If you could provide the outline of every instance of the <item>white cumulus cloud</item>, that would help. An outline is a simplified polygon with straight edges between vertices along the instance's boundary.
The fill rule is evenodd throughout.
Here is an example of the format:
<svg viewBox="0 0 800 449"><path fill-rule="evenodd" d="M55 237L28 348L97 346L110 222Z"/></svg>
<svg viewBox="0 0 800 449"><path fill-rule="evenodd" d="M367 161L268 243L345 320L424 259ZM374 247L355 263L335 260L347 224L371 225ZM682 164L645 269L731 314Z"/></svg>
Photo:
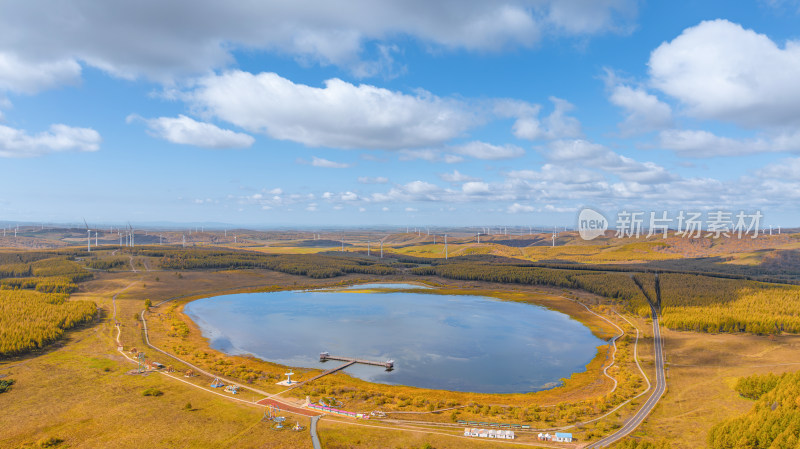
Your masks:
<svg viewBox="0 0 800 449"><path fill-rule="evenodd" d="M641 87L632 87L623 83L615 82L613 75L609 74L610 94L609 99L611 103L622 108L625 112L625 120L619 125L623 135L633 135L666 128L671 126L673 121L671 107Z"/></svg>
<svg viewBox="0 0 800 449"><path fill-rule="evenodd" d="M80 152L92 152L98 150L101 140L100 133L90 128L80 128L59 124L53 124L48 131L33 135L28 134L25 130L17 129L6 126L0 125L0 157L34 157L51 153L75 151Z"/></svg>
<svg viewBox="0 0 800 449"><path fill-rule="evenodd" d="M663 167L652 162L641 162L634 159L617 153L599 144L583 140L560 140L549 143L546 155L552 163L564 166L568 164L579 164L583 167L592 167L615 175L625 182L633 182L641 184L657 184L667 182L676 178Z"/></svg>
<svg viewBox="0 0 800 449"><path fill-rule="evenodd" d="M698 25L684 30L681 35L670 42L665 42L652 52L649 64L652 85L683 103L688 114L699 118L724 120L750 127L796 125L800 122L800 54L800 41L790 40L781 46L768 37L734 23L722 19L702 22Z"/></svg>
<svg viewBox="0 0 800 449"><path fill-rule="evenodd" d="M510 213L530 213L535 211L534 207L530 205L524 205L517 203L513 203L513 204L509 206L507 210L509 214Z"/></svg>
<svg viewBox="0 0 800 449"><path fill-rule="evenodd" d="M568 101L555 97L550 97L550 101L554 104L554 109L549 115L540 120L538 115L541 108L537 105L530 105L520 102L502 102L498 107L498 112L518 117L512 128L514 135L519 138L531 140L547 140L582 137L580 121L573 117L566 114L575 108Z"/></svg>
<svg viewBox="0 0 800 449"><path fill-rule="evenodd" d="M321 88L295 83L274 73L256 74L235 70L201 79L197 88L188 95L195 106L223 120L253 132L263 133L277 139L294 141L313 147L323 146L340 148L385 149L403 149L438 145L459 135L476 123L476 118L457 101L439 98L428 93L406 94L369 85L354 85L338 79L327 80Z"/></svg>
<svg viewBox="0 0 800 449"><path fill-rule="evenodd" d="M146 124L151 135L173 143L210 148L244 148L249 147L256 141L252 136L220 128L211 123L199 122L182 114L177 117L161 117L150 119L141 118L132 114L126 119L129 123L138 119L143 120Z"/></svg>
<svg viewBox="0 0 800 449"><path fill-rule="evenodd" d="M516 158L524 155L525 151L520 147L513 145L495 145L479 141L473 141L465 144L453 147L452 150L461 155L472 157L477 159L492 160Z"/></svg>
<svg viewBox="0 0 800 449"><path fill-rule="evenodd" d="M14 53L0 50L0 91L5 90L30 94L34 94L43 90L67 84L78 84L81 74L81 65L71 58L63 58L41 61L25 61Z"/></svg>
<svg viewBox="0 0 800 449"><path fill-rule="evenodd" d="M469 195L473 195L486 194L490 192L490 188L488 184L484 182L476 181L472 181L462 184L462 190L465 194Z"/></svg>

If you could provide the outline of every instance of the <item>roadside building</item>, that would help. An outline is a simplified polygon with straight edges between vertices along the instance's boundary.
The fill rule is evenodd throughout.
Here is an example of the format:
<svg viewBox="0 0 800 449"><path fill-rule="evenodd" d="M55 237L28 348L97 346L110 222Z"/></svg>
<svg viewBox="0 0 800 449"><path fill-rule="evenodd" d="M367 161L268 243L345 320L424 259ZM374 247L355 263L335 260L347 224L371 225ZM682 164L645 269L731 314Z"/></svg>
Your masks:
<svg viewBox="0 0 800 449"><path fill-rule="evenodd" d="M552 440L552 441L559 442L572 442L573 438L571 433L561 433L557 432Z"/></svg>

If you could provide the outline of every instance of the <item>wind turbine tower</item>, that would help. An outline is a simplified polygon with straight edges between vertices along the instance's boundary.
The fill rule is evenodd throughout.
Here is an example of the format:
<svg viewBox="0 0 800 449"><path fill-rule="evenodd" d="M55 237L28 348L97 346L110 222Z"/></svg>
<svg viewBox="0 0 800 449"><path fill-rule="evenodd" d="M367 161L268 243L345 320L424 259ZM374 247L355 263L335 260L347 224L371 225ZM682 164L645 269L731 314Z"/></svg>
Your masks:
<svg viewBox="0 0 800 449"><path fill-rule="evenodd" d="M447 261L448 257L448 253L447 238L447 234L444 235L445 254L445 258Z"/></svg>
<svg viewBox="0 0 800 449"><path fill-rule="evenodd" d="M88 226L88 224L84 218L84 222L87 230L87 251L90 252L91 252L91 231ZM16 236L16 231L15 233L15 238Z"/></svg>

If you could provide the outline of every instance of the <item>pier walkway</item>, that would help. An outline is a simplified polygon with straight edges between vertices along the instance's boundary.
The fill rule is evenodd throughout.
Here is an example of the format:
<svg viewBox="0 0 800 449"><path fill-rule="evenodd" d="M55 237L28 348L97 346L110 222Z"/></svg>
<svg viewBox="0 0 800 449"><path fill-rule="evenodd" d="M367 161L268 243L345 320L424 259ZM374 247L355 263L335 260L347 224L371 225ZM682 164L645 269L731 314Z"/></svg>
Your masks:
<svg viewBox="0 0 800 449"><path fill-rule="evenodd" d="M384 362L374 361L347 357L337 356L333 356L326 352L322 352L320 355L320 361L324 362L328 360L335 360L339 361L356 363L375 366L380 366L385 368L388 370L392 370L394 367L394 360L388 360Z"/></svg>
<svg viewBox="0 0 800 449"><path fill-rule="evenodd" d="M323 372L309 379L303 381L292 383L291 387L294 388L304 385L306 383L313 381L322 377L328 375L346 368L356 363L355 361L350 361L339 366Z"/></svg>

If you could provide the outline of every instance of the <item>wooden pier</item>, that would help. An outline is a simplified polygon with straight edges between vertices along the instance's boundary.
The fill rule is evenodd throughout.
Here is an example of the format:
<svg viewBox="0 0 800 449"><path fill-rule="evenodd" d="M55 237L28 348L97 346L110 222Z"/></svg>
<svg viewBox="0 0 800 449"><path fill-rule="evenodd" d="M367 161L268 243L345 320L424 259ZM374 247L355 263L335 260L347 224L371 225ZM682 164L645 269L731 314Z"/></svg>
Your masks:
<svg viewBox="0 0 800 449"><path fill-rule="evenodd" d="M349 362L368 365L384 367L388 372L394 369L394 360L388 360L384 362L374 361L347 357L337 356L330 355L328 352L321 352L320 355L320 361L324 362L328 360L334 360L338 361Z"/></svg>
<svg viewBox="0 0 800 449"><path fill-rule="evenodd" d="M347 362L337 367L330 369L311 378L303 381L298 382L294 382L291 386L291 388L296 388L320 378L346 368L356 363L357 362Z"/></svg>

